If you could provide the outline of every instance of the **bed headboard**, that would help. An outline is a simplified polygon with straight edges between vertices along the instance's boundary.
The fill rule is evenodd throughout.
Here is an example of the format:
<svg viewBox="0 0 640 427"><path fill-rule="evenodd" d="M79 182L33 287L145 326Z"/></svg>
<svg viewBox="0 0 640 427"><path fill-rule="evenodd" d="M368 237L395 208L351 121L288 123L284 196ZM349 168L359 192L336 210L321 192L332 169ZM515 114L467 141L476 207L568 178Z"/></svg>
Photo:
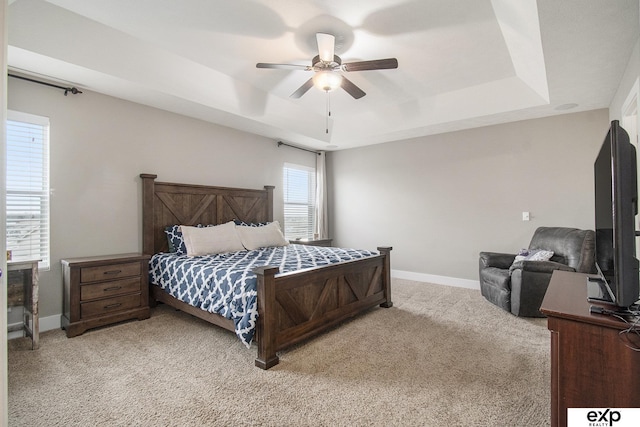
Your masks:
<svg viewBox="0 0 640 427"><path fill-rule="evenodd" d="M265 186L263 190L218 187L212 186L160 182L156 182L157 175L151 174L141 174L142 184L142 205L143 253L150 255L160 252L168 252L167 238L164 231L167 226L178 224L187 225L208 224L221 224L236 219L248 222L258 222L273 221L273 192L274 186Z"/></svg>

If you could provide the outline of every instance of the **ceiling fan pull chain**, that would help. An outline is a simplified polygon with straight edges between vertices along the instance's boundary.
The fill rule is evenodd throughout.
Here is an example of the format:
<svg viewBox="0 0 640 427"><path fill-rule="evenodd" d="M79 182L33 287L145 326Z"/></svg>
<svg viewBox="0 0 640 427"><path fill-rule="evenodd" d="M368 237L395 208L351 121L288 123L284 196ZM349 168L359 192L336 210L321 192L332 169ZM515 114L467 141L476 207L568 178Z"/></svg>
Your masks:
<svg viewBox="0 0 640 427"><path fill-rule="evenodd" d="M326 119L326 134L328 134L329 120L329 118L331 114L330 107L330 96L329 91L326 91L327 97L326 108L327 112Z"/></svg>

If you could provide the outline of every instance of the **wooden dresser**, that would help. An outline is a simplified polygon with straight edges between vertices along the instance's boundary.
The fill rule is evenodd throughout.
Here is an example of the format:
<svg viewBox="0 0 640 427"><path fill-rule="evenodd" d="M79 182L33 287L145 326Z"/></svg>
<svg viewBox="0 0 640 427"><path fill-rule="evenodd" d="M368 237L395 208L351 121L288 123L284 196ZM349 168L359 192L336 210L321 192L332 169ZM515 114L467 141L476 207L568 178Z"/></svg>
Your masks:
<svg viewBox="0 0 640 427"><path fill-rule="evenodd" d="M587 300L587 275L563 271L554 271L540 310L548 316L548 328L551 332L551 427L563 427L567 425L567 408L640 408L640 353L626 346L635 347L640 346L640 339L634 334L629 334L630 342L625 342L626 336L620 334L628 325L612 316L590 313L590 304Z"/></svg>
<svg viewBox="0 0 640 427"><path fill-rule="evenodd" d="M103 326L130 319L145 319L150 317L148 282L148 268L149 256L138 254L122 254L105 256L67 259L62 260L63 292L63 305L62 326L69 338L83 333L88 329Z"/></svg>

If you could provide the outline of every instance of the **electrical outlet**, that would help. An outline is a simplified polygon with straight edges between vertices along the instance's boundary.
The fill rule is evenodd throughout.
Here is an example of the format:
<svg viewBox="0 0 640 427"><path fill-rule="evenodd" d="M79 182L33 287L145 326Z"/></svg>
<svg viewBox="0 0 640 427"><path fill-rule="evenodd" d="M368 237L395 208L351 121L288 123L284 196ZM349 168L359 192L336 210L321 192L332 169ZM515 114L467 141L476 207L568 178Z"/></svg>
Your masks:
<svg viewBox="0 0 640 427"><path fill-rule="evenodd" d="M522 212L522 220L525 221L529 221L530 219L530 213L528 212Z"/></svg>

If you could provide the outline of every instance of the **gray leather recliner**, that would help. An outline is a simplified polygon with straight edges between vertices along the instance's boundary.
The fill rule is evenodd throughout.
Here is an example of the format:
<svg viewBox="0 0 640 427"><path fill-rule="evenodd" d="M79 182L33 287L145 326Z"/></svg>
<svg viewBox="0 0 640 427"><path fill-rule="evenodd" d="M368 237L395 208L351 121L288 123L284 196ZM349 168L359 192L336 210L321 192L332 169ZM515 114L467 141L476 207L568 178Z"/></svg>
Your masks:
<svg viewBox="0 0 640 427"><path fill-rule="evenodd" d="M519 261L514 264L515 254L488 252L481 252L479 259L479 274L481 293L490 302L518 316L529 317L545 317L539 310L553 271L560 270L588 273L595 273L595 231L561 227L540 227L535 231L529 246L529 250L548 250L554 253L549 261Z"/></svg>

